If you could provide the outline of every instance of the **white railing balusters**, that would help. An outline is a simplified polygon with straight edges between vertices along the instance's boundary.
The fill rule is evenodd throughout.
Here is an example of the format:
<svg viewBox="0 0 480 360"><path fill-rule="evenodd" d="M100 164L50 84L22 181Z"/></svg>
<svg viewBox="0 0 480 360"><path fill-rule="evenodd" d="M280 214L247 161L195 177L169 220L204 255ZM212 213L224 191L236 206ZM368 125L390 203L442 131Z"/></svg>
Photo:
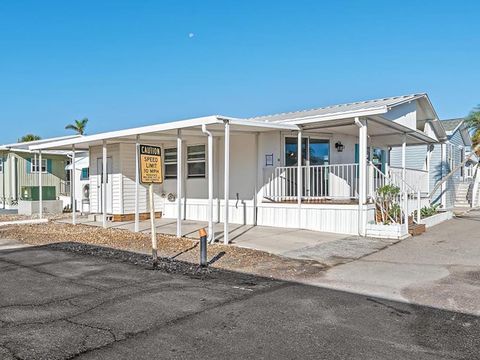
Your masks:
<svg viewBox="0 0 480 360"><path fill-rule="evenodd" d="M405 168L405 177L404 181L417 191L425 192L429 193L429 175L428 171L415 169ZM393 179L394 180L402 177L403 170L401 167L389 166L389 172Z"/></svg>
<svg viewBox="0 0 480 360"><path fill-rule="evenodd" d="M358 164L333 164L331 165L324 165L302 166L301 169L303 181L303 197L307 200L312 200L325 198L336 199L358 199ZM273 170L267 179L264 187L265 193L265 197L273 201L292 201L297 199L297 166L291 167L278 167Z"/></svg>

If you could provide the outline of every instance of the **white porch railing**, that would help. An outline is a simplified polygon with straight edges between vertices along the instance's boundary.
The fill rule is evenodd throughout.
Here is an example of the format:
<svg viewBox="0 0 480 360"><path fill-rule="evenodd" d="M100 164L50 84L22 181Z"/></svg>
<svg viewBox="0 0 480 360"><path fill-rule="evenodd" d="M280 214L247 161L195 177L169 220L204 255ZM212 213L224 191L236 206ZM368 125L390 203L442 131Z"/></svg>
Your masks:
<svg viewBox="0 0 480 360"><path fill-rule="evenodd" d="M302 178L302 199L308 200L323 199L327 198L334 199L358 199L358 164L335 164L331 165L301 166ZM272 174L267 178L264 188L264 197L276 202L297 200L298 185L297 181L298 175L298 166L290 167L278 167L274 169Z"/></svg>
<svg viewBox="0 0 480 360"><path fill-rule="evenodd" d="M302 200L310 201L318 199L357 200L359 187L359 164L332 164L329 165L301 166L302 184ZM393 185L399 188L400 192L396 201L402 209L402 223L406 222L406 217L417 211L417 221L420 220L421 191L415 188L402 178L400 173L396 171L389 172L388 177L370 162L367 168L367 197L371 202L376 202L378 189L386 185ZM263 189L265 198L275 202L287 202L298 201L298 166L276 167L267 178Z"/></svg>
<svg viewBox="0 0 480 360"><path fill-rule="evenodd" d="M405 177L403 180L413 188L413 189L422 193L429 193L429 175L428 171L406 168L405 171ZM389 167L389 174L393 181L403 178L403 169L400 167ZM399 182L394 185L400 186L402 182Z"/></svg>
<svg viewBox="0 0 480 360"><path fill-rule="evenodd" d="M473 179L475 174L476 168L476 166L466 166L464 167L465 175L465 179Z"/></svg>

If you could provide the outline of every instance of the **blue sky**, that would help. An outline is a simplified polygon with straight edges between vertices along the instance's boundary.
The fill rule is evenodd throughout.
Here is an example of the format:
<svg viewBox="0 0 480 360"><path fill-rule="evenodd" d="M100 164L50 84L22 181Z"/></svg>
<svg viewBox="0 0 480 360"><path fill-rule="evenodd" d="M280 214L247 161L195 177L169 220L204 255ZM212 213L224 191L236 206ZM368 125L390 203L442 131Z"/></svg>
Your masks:
<svg viewBox="0 0 480 360"><path fill-rule="evenodd" d="M480 101L480 32L478 27L479 1L277 1L200 1L43 1L1 0L0 5L0 143L12 142L27 132L47 137L69 134L63 127L75 119L86 117L90 119L87 132L91 133L213 114L222 114L241 117L281 112L415 92L427 92L441 118L463 116Z"/></svg>

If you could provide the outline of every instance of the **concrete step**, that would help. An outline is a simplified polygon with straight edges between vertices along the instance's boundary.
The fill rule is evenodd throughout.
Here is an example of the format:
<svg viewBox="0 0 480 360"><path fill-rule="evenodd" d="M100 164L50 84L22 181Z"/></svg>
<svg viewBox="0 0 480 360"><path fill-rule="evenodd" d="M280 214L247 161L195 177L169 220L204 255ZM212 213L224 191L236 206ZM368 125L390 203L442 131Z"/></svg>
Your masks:
<svg viewBox="0 0 480 360"><path fill-rule="evenodd" d="M410 224L408 228L409 233L413 236L415 236L420 235L426 231L426 228L425 224Z"/></svg>

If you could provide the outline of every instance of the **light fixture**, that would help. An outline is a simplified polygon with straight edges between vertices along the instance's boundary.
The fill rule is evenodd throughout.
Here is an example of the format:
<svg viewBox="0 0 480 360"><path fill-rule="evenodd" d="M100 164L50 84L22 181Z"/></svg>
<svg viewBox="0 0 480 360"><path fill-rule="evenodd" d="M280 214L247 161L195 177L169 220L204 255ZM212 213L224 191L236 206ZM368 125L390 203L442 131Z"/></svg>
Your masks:
<svg viewBox="0 0 480 360"><path fill-rule="evenodd" d="M336 144L335 142L335 148L336 148L338 152L342 152L344 150L344 146L339 140Z"/></svg>

